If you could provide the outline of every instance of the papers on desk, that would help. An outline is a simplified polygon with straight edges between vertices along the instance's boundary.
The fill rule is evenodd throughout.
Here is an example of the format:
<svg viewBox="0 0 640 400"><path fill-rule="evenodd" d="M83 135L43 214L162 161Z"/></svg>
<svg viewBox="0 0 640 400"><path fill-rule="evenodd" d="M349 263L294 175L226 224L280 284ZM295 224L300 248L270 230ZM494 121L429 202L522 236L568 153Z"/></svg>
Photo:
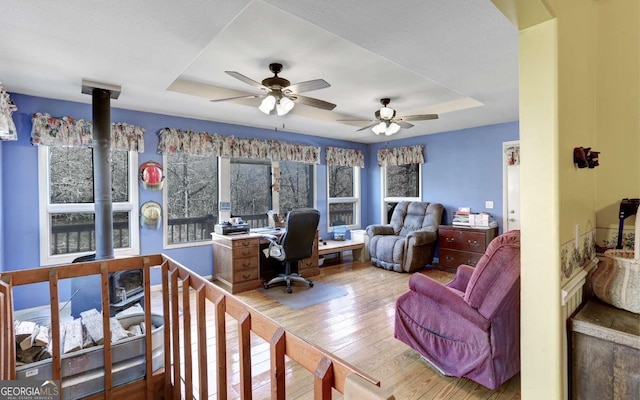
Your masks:
<svg viewBox="0 0 640 400"><path fill-rule="evenodd" d="M281 230L281 228L267 227L264 227L260 228L254 228L249 231L252 233L267 233Z"/></svg>

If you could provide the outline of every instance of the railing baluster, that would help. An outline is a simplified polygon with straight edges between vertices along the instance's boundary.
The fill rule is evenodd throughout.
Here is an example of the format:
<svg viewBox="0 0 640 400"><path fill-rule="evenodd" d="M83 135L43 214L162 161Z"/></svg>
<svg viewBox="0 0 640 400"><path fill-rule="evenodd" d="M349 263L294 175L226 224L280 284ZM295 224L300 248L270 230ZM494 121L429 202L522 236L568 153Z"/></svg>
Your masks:
<svg viewBox="0 0 640 400"><path fill-rule="evenodd" d="M331 392L333 383L333 365L331 360L326 357L323 357L314 373L314 399L330 400L332 396Z"/></svg>
<svg viewBox="0 0 640 400"><path fill-rule="evenodd" d="M226 345L226 320L225 316L226 310L226 299L224 295L221 295L216 298L215 303L216 345L216 357L217 395L218 399L223 400L227 400L227 376Z"/></svg>
<svg viewBox="0 0 640 400"><path fill-rule="evenodd" d="M182 293L183 329L184 336L183 339L184 354L185 374L185 399L192 399L193 395L193 385L192 362L191 324L190 295L190 277L188 274L182 281Z"/></svg>
<svg viewBox="0 0 640 400"><path fill-rule="evenodd" d="M180 340L180 319L178 305L178 277L179 271L176 270L171 272L170 280L171 286L170 290L172 303L171 304L171 312L173 349L173 399L181 399L181 372L180 365L181 361Z"/></svg>
<svg viewBox="0 0 640 400"><path fill-rule="evenodd" d="M251 342L250 338L251 330L251 314L247 311L245 311L238 320L239 357L240 365L240 390L241 398L249 400L252 398L251 363Z"/></svg>
<svg viewBox="0 0 640 400"><path fill-rule="evenodd" d="M285 348L285 331L280 326L277 330L270 341L271 384L271 399L281 400L285 399L285 368L284 364Z"/></svg>
<svg viewBox="0 0 640 400"><path fill-rule="evenodd" d="M198 345L197 347L199 356L198 359L199 381L199 391L200 399L208 399L208 372L207 357L206 318L206 308L205 285L201 285L196 291L197 301L197 335Z"/></svg>

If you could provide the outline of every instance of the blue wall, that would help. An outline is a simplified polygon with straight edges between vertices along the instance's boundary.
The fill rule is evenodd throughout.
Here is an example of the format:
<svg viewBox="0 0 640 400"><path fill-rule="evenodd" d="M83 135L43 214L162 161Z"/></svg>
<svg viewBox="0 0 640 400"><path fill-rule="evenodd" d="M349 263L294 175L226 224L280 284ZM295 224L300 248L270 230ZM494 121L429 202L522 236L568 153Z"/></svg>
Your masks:
<svg viewBox="0 0 640 400"><path fill-rule="evenodd" d="M389 147L394 147L421 144L425 145L426 163L423 167L423 200L443 203L447 208L447 222L451 222L451 212L460 206L471 206L473 211L484 211L484 200L493 200L495 207L490 211L500 223L502 219L502 141L518 140L518 123L508 123L387 142ZM0 230L3 234L0 240L0 267L10 270L33 268L39 265L38 173L37 148L30 145L31 117L34 112L48 113L54 117L69 116L78 119L92 119L91 105L87 104L13 94L12 98L19 110L13 114L19 137L17 142L3 142L0 146ZM359 149L365 153L365 167L362 172L362 227L379 222L381 201L380 188L380 169L376 164L377 150L384 147L385 143L372 145L322 138L298 133L284 132L120 109L117 100L112 100L111 121L129 123L145 128L145 152L139 155L139 163L150 161L162 162L162 156L156 152L158 141L157 132L164 127L170 127L247 138L277 139L322 147L321 164L317 169L317 208L326 216L327 178L324 149L329 146ZM163 250L162 231L142 229L140 235L142 254L164 252L201 275L212 275L212 250L210 244L177 249ZM49 303L47 290L24 290L16 292L16 309ZM140 190L139 195L140 204L150 200L162 203L162 193ZM321 236L326 236L327 226L324 217L319 226ZM67 298L68 292L61 284L61 298Z"/></svg>
<svg viewBox="0 0 640 400"><path fill-rule="evenodd" d="M460 207L471 207L472 212L489 212L498 222L501 230L503 211L502 142L519 139L519 123L512 122L410 138L371 145L368 159L375 161L368 169L370 177L369 182L370 207L367 220L374 221L380 219L381 197L381 168L375 165L378 150L388 146L389 148L421 144L425 146L425 163L422 167L422 197L424 201L440 203L446 207L444 223L451 224L453 212ZM485 203L489 200L494 202L494 209L485 209Z"/></svg>

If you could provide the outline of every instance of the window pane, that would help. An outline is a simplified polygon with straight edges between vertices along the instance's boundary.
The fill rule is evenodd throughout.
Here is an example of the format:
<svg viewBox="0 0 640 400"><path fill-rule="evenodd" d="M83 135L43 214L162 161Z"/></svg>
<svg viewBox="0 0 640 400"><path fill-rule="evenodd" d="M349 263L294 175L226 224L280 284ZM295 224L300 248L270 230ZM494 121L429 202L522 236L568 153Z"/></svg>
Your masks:
<svg viewBox="0 0 640 400"><path fill-rule="evenodd" d="M87 148L49 147L50 185L50 204L56 204L79 203L93 203L93 170L92 153L91 149Z"/></svg>
<svg viewBox="0 0 640 400"><path fill-rule="evenodd" d="M50 204L92 203L94 200L92 148L49 147L50 179ZM113 151L111 155L112 202L127 202L129 190L128 170L129 166L128 151Z"/></svg>
<svg viewBox="0 0 640 400"><path fill-rule="evenodd" d="M338 166L329 166L329 196L330 198L343 197L354 197L354 167Z"/></svg>
<svg viewBox="0 0 640 400"><path fill-rule="evenodd" d="M406 164L408 165L390 166L386 167L387 174L386 178L387 186L387 197L419 197L419 164Z"/></svg>
<svg viewBox="0 0 640 400"><path fill-rule="evenodd" d="M95 251L95 222L93 213L60 213L60 214L50 214L51 238L51 255ZM130 248L129 212L113 212L113 242L114 248Z"/></svg>
<svg viewBox="0 0 640 400"><path fill-rule="evenodd" d="M112 202L125 202L129 201L129 181L128 177L129 171L129 156L127 151L112 151L111 156L112 162L111 160L112 196Z"/></svg>
<svg viewBox="0 0 640 400"><path fill-rule="evenodd" d="M217 191L218 183L217 157L201 157L182 154L167 154L166 173L168 226L167 239L168 244L202 241L210 239L210 235L217 220L218 195Z"/></svg>
<svg viewBox="0 0 640 400"><path fill-rule="evenodd" d="M266 225L267 218L266 212L272 208L271 193L271 163L268 161L261 161L238 159L232 159L230 166L230 184L231 212L232 216L239 216L248 222L258 219L263 219ZM255 226L252 222L251 227Z"/></svg>
<svg viewBox="0 0 640 400"><path fill-rule="evenodd" d="M283 214L293 209L313 206L313 165L287 161L279 162L281 172L280 176L281 180L279 196L279 212Z"/></svg>
<svg viewBox="0 0 640 400"><path fill-rule="evenodd" d="M356 210L356 203L348 202L346 203L333 203L329 205L329 216L330 226L343 225L352 225L354 222L354 217Z"/></svg>

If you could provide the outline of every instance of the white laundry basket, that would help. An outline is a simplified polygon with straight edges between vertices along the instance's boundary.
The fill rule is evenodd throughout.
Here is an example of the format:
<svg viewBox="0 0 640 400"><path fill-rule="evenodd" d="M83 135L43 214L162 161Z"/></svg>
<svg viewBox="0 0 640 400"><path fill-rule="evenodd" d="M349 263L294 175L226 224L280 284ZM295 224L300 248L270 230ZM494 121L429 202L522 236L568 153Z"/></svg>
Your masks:
<svg viewBox="0 0 640 400"><path fill-rule="evenodd" d="M593 290L596 296L602 300L616 307L635 313L640 314L640 216L636 215L634 250L605 250L605 258L593 274Z"/></svg>

